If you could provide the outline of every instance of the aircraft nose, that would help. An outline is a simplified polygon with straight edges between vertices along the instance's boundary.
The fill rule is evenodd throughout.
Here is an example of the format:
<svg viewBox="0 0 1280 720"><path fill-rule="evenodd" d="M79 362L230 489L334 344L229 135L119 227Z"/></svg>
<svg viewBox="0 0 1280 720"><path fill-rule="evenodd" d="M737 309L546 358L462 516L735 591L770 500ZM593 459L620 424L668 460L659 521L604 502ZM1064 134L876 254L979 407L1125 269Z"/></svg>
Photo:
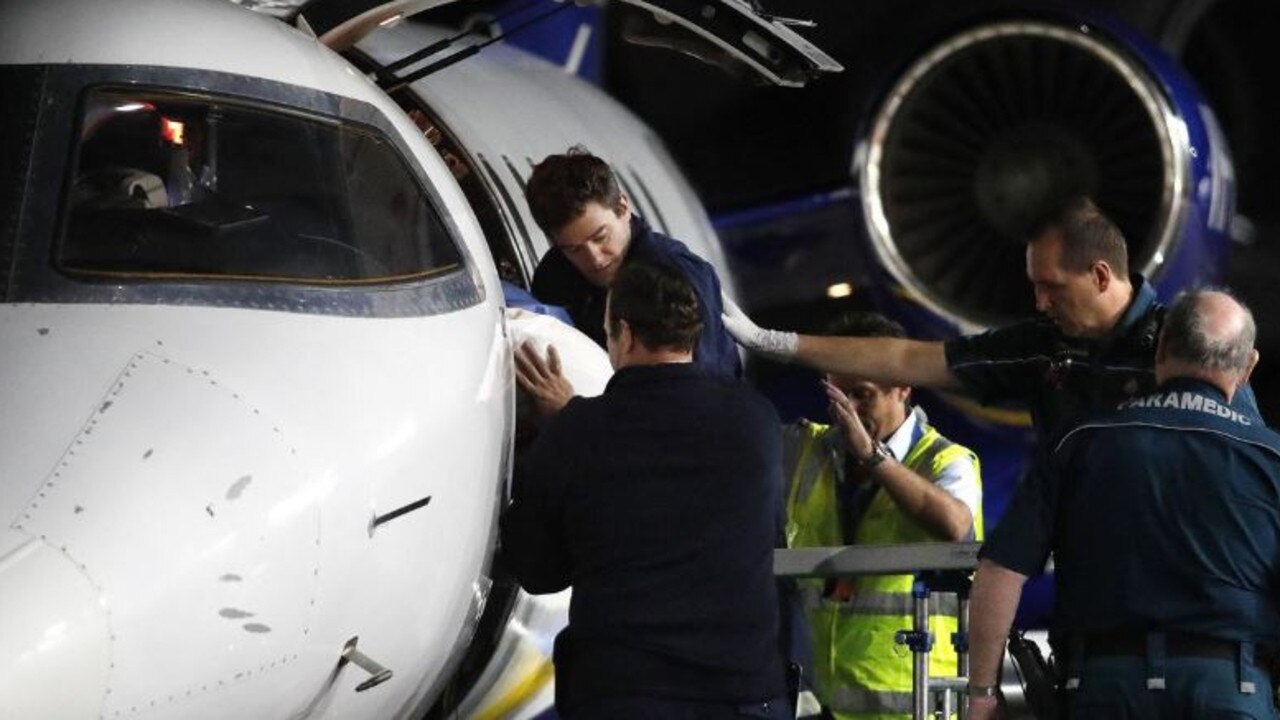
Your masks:
<svg viewBox="0 0 1280 720"><path fill-rule="evenodd" d="M72 558L41 540L14 530L0 531L0 718L93 718L100 717L109 680L111 635L107 610L95 585Z"/></svg>

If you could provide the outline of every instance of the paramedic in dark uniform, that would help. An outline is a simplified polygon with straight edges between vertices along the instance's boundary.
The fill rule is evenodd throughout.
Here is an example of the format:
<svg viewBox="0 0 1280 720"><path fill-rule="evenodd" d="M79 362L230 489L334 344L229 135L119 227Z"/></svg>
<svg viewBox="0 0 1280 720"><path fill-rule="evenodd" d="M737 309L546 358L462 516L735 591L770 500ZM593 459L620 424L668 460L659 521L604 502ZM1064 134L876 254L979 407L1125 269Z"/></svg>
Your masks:
<svg viewBox="0 0 1280 720"><path fill-rule="evenodd" d="M1067 202L1031 233L1026 252L1027 277L1032 284L1039 318L946 342L898 339L811 336L759 328L737 308L726 302L725 327L746 348L775 357L803 363L825 372L854 374L882 384L961 390L984 404L1013 401L1029 408L1039 445L1070 428L1080 416L1154 388L1153 360L1156 339L1164 311L1151 286L1141 275L1130 275L1125 241L1121 231L1088 198L1078 197ZM1239 400L1253 407L1252 391L1245 387Z"/></svg>
<svg viewBox="0 0 1280 720"><path fill-rule="evenodd" d="M1255 411L1232 401L1257 361L1254 323L1249 311L1224 292L1200 291L1182 295L1167 312L1156 355L1157 388L1086 420L1044 451L1043 482L1025 483L1014 498L1014 506L984 547L972 592L970 719L995 717L994 686L1004 644L1025 579L1040 572L1052 551L1059 591L1054 614L1054 630L1073 640L1065 662L1071 718L1275 718L1269 677L1258 657L1271 655L1280 640L1277 588L1280 584L1280 436L1265 427Z"/></svg>

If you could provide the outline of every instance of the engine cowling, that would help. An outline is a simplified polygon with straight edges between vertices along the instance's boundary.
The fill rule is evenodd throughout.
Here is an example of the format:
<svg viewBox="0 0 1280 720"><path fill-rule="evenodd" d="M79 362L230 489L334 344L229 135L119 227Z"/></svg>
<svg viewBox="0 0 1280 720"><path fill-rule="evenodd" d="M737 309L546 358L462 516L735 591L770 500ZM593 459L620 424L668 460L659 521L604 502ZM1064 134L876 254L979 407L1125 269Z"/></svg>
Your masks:
<svg viewBox="0 0 1280 720"><path fill-rule="evenodd" d="M1128 240L1131 270L1145 274L1163 291L1219 278L1235 196L1230 156L1218 124L1187 76L1161 51L1125 28L1075 21L1020 19L983 23L948 37L911 64L886 93L858 148L853 169L860 180L863 210L873 249L901 293L956 328L967 330L1001 324L1033 312L1033 301L1024 278L1024 239L1034 221L1063 196L1087 193L1117 222Z"/></svg>

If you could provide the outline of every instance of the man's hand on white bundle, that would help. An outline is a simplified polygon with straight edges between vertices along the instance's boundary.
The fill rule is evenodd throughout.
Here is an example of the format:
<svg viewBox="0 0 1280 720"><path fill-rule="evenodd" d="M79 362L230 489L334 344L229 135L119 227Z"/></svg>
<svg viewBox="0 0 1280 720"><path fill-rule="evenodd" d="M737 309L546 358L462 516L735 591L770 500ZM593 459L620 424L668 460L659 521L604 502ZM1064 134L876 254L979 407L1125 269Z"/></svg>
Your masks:
<svg viewBox="0 0 1280 720"><path fill-rule="evenodd" d="M782 361L789 361L795 356L798 345L798 337L797 333L760 328L726 295L722 292L722 304L723 308L722 321L725 327L738 343L749 350Z"/></svg>
<svg viewBox="0 0 1280 720"><path fill-rule="evenodd" d="M525 341L516 349L514 354L517 383L533 398L535 421L540 425L562 409L575 395L573 386L563 373L561 361L556 348L552 345L547 345L547 357L543 358L532 341Z"/></svg>

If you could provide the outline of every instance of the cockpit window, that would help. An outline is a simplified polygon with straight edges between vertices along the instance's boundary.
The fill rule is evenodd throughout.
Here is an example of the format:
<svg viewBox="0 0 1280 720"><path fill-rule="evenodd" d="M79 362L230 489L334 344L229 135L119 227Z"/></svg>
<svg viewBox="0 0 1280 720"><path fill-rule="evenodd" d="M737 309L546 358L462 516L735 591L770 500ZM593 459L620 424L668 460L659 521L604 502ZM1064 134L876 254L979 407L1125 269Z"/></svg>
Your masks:
<svg viewBox="0 0 1280 720"><path fill-rule="evenodd" d="M462 268L462 256L431 201L394 146L372 128L313 115L203 96L102 88L88 91L80 117L77 153L56 256L59 268L69 273L147 278L208 277L332 284L358 284L418 279Z"/></svg>

